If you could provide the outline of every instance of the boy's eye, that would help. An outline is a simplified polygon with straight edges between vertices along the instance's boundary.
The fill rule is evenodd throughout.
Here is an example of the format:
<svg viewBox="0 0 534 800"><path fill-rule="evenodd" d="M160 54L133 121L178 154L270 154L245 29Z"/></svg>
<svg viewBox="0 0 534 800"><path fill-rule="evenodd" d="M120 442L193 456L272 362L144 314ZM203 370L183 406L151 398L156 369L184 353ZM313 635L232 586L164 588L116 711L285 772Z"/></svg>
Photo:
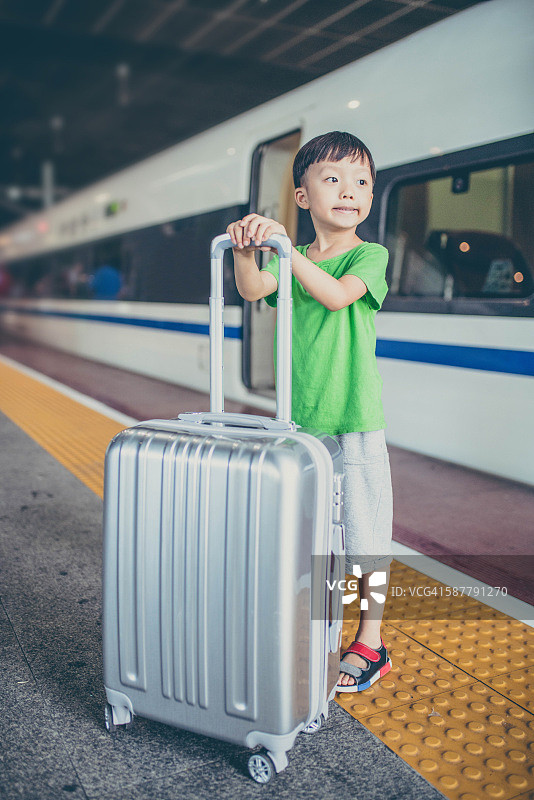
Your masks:
<svg viewBox="0 0 534 800"><path fill-rule="evenodd" d="M337 177L331 176L326 179L326 181L338 182L338 181Z"/></svg>
<svg viewBox="0 0 534 800"><path fill-rule="evenodd" d="M358 183L361 185L366 185L367 183L368 182L364 179L359 179Z"/></svg>

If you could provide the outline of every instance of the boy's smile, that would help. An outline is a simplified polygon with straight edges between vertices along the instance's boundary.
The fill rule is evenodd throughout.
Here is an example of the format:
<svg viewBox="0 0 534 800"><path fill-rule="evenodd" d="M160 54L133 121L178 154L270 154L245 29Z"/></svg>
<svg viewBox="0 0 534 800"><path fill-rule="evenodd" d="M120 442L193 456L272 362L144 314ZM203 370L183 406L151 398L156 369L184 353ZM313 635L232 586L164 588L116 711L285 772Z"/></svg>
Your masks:
<svg viewBox="0 0 534 800"><path fill-rule="evenodd" d="M296 189L296 200L299 207L309 209L316 229L331 230L353 230L368 216L372 202L372 176L368 163L361 160L354 160L346 157L338 161L322 161L311 165L306 171L302 186Z"/></svg>

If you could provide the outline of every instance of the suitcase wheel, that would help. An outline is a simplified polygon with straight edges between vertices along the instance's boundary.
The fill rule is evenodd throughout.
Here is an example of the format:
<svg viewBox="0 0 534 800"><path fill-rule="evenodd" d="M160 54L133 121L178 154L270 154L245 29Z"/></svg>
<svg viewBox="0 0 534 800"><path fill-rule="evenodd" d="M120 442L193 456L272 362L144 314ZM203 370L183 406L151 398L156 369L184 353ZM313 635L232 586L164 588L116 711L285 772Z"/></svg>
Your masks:
<svg viewBox="0 0 534 800"><path fill-rule="evenodd" d="M108 702L104 709L104 719L106 730L111 733L116 731L117 727L113 721L113 716L112 707Z"/></svg>
<svg viewBox="0 0 534 800"><path fill-rule="evenodd" d="M248 771L253 780L260 784L267 784L272 778L276 776L276 769L273 761L266 751L263 750L253 754L248 758Z"/></svg>
<svg viewBox="0 0 534 800"><path fill-rule="evenodd" d="M306 734L313 734L317 732L322 726L324 722L324 717L322 713L321 715L304 728L302 732Z"/></svg>
<svg viewBox="0 0 534 800"><path fill-rule="evenodd" d="M130 712L126 712L129 718L122 722L116 723L113 711L113 707L107 702L104 709L104 720L105 726L108 732L112 733L116 731L118 727L130 728L132 726L133 722L132 716ZM122 710L122 716L124 716L124 710Z"/></svg>

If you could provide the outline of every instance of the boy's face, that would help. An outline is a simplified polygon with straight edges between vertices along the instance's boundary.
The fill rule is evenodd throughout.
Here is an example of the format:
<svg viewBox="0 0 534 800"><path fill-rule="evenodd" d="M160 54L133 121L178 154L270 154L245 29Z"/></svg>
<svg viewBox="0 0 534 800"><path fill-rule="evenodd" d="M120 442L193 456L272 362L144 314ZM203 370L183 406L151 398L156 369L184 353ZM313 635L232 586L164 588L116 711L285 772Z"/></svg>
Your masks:
<svg viewBox="0 0 534 800"><path fill-rule="evenodd" d="M309 209L314 222L329 229L353 229L367 218L372 204L372 178L369 164L361 160L353 160L346 157L338 161L323 161L313 164L307 169L302 186L296 189L295 195L297 204L302 208Z"/></svg>

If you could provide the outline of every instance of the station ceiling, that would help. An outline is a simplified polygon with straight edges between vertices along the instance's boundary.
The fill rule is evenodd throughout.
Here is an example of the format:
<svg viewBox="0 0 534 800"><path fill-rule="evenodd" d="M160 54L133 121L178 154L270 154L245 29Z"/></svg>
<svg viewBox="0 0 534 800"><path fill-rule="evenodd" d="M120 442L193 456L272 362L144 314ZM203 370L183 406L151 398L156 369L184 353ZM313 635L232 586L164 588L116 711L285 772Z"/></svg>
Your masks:
<svg viewBox="0 0 534 800"><path fill-rule="evenodd" d="M58 198L68 193L348 63L478 2L472 0L212 0L0 0L0 226L42 206L41 175L43 161L53 162Z"/></svg>

